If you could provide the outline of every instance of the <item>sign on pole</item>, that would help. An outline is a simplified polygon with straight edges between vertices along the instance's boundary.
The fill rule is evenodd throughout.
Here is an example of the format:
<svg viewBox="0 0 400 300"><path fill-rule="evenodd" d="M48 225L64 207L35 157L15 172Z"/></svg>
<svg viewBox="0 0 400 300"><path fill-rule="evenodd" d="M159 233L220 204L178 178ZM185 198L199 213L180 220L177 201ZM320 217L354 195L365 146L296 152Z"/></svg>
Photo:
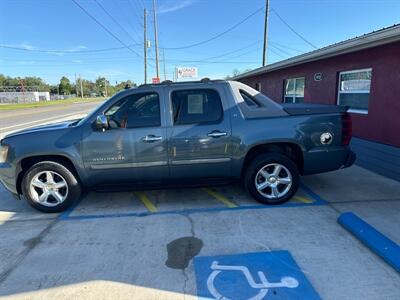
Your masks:
<svg viewBox="0 0 400 300"><path fill-rule="evenodd" d="M198 71L197 67L177 67L176 70L176 78L179 79L197 78L198 76Z"/></svg>
<svg viewBox="0 0 400 300"><path fill-rule="evenodd" d="M159 84L160 82L160 78L159 77L155 77L153 78L152 79L152 84Z"/></svg>

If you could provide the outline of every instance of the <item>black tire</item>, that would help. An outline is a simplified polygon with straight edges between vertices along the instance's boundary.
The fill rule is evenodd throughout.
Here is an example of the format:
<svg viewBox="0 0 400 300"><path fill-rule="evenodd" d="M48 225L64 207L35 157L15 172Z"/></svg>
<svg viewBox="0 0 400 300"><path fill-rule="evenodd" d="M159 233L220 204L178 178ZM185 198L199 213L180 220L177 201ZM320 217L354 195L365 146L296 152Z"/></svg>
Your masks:
<svg viewBox="0 0 400 300"><path fill-rule="evenodd" d="M254 199L264 204L270 204L274 205L281 204L290 200L294 195L297 191L299 186L300 177L298 169L296 165L291 159L284 155L279 153L266 153L257 156L252 160L250 164L247 168L245 172L244 179L244 184L246 189ZM257 190L256 185L256 176L258 172L266 166L271 164L278 164L284 166L290 173L292 181L290 186L285 194L280 197L274 198L269 198L263 195ZM284 174L286 173L286 170L283 170Z"/></svg>
<svg viewBox="0 0 400 300"><path fill-rule="evenodd" d="M81 186L77 178L72 171L65 166L58 162L52 161L45 161L34 164L24 175L22 181L22 186L21 186L23 194L27 200L28 203L36 209L43 212L48 213L54 213L61 212L65 210L69 207L76 201L78 201L81 195ZM30 189L30 185L33 178L38 174L45 171L49 171L54 172L62 176L65 181L67 185L67 191L65 200L57 205L51 206L47 206L35 201Z"/></svg>

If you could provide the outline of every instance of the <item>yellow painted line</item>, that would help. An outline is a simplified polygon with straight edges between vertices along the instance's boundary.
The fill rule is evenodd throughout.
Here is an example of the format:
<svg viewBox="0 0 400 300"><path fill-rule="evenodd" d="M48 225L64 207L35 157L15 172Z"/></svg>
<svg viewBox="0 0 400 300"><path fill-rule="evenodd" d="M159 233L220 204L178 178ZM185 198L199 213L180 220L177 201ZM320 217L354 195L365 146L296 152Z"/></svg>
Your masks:
<svg viewBox="0 0 400 300"><path fill-rule="evenodd" d="M308 204L313 203L314 201L304 197L298 196L294 196L293 199L300 202Z"/></svg>
<svg viewBox="0 0 400 300"><path fill-rule="evenodd" d="M155 206L144 192L134 192L135 196L143 203L150 212L154 212L153 213L158 211L156 207Z"/></svg>
<svg viewBox="0 0 400 300"><path fill-rule="evenodd" d="M237 205L222 195L212 190L207 188L203 188L204 191L213 197L217 200L223 203L228 207L231 208L238 207L238 205Z"/></svg>

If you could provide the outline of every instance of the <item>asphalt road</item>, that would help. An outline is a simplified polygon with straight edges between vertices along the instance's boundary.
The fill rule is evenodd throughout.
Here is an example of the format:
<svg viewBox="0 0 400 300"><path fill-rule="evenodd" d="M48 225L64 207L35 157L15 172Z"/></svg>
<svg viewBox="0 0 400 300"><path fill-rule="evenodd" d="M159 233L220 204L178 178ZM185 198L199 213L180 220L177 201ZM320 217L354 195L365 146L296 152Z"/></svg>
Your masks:
<svg viewBox="0 0 400 300"><path fill-rule="evenodd" d="M97 102L77 103L76 104L60 105L27 109L23 109L10 111L0 111L0 138L8 133L27 128L36 126L47 123L52 123L68 119L73 119L81 117L89 112L99 105L101 101Z"/></svg>

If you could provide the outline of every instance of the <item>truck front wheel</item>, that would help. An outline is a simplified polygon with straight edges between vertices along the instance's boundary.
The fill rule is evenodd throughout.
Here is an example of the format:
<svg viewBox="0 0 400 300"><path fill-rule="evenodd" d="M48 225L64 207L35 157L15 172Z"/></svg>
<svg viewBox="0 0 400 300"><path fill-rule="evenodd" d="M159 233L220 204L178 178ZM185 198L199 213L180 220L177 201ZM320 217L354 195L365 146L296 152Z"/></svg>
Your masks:
<svg viewBox="0 0 400 300"><path fill-rule="evenodd" d="M34 164L24 175L22 182L22 191L29 204L35 208L43 212L52 213L63 211L73 204L74 201L78 200L81 194L81 187L75 175L70 170L60 163L51 161L45 161Z"/></svg>
<svg viewBox="0 0 400 300"><path fill-rule="evenodd" d="M244 183L247 190L256 200L264 204L280 204L288 201L298 191L300 177L298 169L295 163L285 155L276 153L258 155L250 164L245 172Z"/></svg>

